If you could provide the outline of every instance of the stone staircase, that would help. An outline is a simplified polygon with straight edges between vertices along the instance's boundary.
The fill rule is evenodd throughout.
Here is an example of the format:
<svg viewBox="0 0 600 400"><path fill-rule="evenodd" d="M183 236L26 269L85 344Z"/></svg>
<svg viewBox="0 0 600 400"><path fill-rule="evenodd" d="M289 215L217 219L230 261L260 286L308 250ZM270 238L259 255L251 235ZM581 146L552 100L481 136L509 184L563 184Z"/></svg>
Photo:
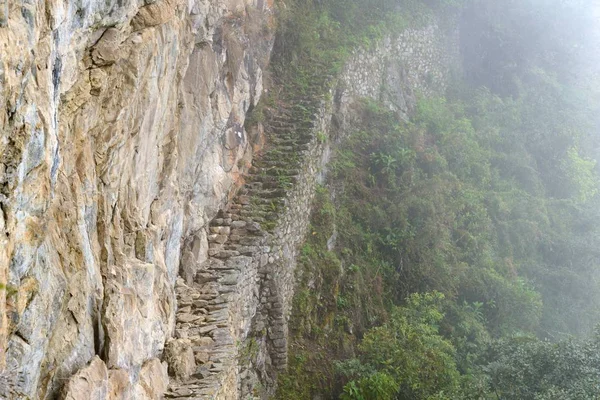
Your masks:
<svg viewBox="0 0 600 400"><path fill-rule="evenodd" d="M287 366L287 320L291 307L296 252L306 232L311 203L324 146L317 133L326 131L329 118L324 98L332 80L330 76L316 77L307 88L293 88L283 95L276 110L267 110L264 124L267 141L265 152L254 161L237 196L211 222L209 228L209 259L199 266L191 282L179 277L176 283L177 306L175 339L168 344L165 358L169 363L171 384L164 397L172 399L235 399L255 395L258 380L274 381L275 372ZM254 340L256 354L246 354L249 342Z"/></svg>

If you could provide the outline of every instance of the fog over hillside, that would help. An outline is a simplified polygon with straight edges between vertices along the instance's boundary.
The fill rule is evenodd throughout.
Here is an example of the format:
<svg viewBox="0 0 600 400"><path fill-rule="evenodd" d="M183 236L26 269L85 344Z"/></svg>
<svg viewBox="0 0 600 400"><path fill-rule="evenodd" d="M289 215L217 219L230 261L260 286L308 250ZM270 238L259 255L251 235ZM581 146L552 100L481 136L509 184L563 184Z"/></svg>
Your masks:
<svg viewBox="0 0 600 400"><path fill-rule="evenodd" d="M591 0L0 0L0 400L238 400L599 400L600 391L600 2Z"/></svg>

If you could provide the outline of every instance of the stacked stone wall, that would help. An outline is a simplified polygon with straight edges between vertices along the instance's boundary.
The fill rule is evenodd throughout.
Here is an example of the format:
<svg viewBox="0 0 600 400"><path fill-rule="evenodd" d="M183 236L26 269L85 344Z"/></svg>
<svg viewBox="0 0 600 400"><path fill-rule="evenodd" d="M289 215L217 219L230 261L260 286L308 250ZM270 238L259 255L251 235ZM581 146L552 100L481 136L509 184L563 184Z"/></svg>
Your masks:
<svg viewBox="0 0 600 400"><path fill-rule="evenodd" d="M433 23L422 29L407 29L396 37L388 37L372 48L356 50L342 72L341 79L341 104L348 104L359 98L369 98L383 102L392 110L396 111L405 119L413 110L419 96L427 97L444 94L447 86L448 76L459 68L458 30L444 30L437 23ZM341 116L349 113L344 107L336 113Z"/></svg>

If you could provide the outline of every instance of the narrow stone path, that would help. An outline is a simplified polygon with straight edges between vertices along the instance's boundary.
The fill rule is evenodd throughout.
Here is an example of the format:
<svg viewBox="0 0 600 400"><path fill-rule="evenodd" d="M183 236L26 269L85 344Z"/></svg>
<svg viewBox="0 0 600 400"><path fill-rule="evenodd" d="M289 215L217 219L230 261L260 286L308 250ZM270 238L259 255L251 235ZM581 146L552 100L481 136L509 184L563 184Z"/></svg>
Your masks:
<svg viewBox="0 0 600 400"><path fill-rule="evenodd" d="M287 365L287 315L291 306L291 295L285 292L282 286L293 288L293 266L289 268L290 256L300 244L308 222L308 213L315 183L315 167L307 168L322 147L317 137L321 113L324 108L323 95L327 89L331 77L325 76L314 79L306 89L289 91L296 94L284 95L276 110L267 110L264 124L267 141L265 153L255 160L246 177L246 182L233 201L211 221L209 229L209 259L199 267L191 283L179 277L176 284L177 306L175 339L167 348L175 355L166 361L170 362L171 383L165 397L183 399L233 399L240 396L242 378L240 377L242 350L250 334L263 336L269 359L265 368L282 369Z"/></svg>

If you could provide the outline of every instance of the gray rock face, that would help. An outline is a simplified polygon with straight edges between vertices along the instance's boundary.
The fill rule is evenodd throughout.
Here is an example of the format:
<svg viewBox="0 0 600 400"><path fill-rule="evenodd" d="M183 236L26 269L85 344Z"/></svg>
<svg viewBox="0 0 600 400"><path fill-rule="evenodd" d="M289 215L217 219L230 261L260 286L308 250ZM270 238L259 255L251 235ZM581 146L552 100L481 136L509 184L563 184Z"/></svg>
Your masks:
<svg viewBox="0 0 600 400"><path fill-rule="evenodd" d="M262 90L262 72L271 49L271 3L248 0L159 0L152 2L107 0L61 1L36 1L0 3L0 275L0 398L53 398L68 380L67 398L84 396L78 389L84 380L98 399L118 386L137 399L160 397L166 387L166 376L156 364L175 328L175 281L179 273L182 244L192 237L198 239L190 254L182 255L200 261L209 247L203 230L238 183L241 168L253 157L250 139L242 127L247 109L259 100ZM262 28L246 33L248 23Z"/></svg>
<svg viewBox="0 0 600 400"><path fill-rule="evenodd" d="M151 359L145 362L139 372L135 385L131 384L129 373L125 370L119 369L108 369L103 361L96 356L87 367L83 368L70 378L63 388L61 397L65 400L76 400L80 399L97 400L156 399L161 399L168 383L168 377L166 371L166 366L156 359Z"/></svg>

